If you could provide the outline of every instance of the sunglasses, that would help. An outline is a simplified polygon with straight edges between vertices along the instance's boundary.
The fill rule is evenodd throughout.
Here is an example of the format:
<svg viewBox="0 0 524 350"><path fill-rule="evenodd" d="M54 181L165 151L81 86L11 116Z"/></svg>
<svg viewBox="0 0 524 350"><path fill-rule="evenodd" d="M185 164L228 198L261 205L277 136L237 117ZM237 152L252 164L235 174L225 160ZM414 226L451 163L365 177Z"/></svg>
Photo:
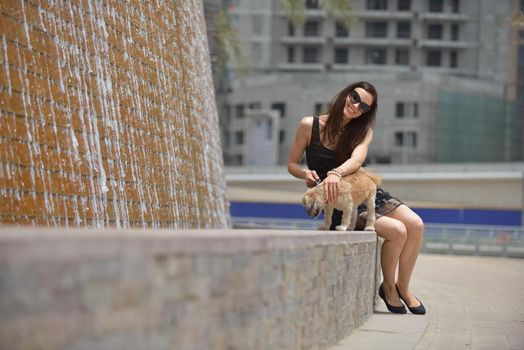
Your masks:
<svg viewBox="0 0 524 350"><path fill-rule="evenodd" d="M371 106L361 101L361 98L359 94L354 90L352 91L351 91L349 95L349 99L352 104L357 104L358 102L358 108L361 113L365 113L369 111L371 108Z"/></svg>

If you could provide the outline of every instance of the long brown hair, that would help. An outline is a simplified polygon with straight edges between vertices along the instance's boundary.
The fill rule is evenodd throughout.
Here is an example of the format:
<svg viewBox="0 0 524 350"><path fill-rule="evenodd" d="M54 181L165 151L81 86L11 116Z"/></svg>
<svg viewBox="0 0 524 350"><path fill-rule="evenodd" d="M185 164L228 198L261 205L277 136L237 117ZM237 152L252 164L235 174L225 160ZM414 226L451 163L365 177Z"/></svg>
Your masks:
<svg viewBox="0 0 524 350"><path fill-rule="evenodd" d="M335 142L336 138L340 131L340 126L342 121L346 99L350 92L359 87L370 93L373 97L373 101L368 112L364 113L347 123L342 134L339 138L336 147L337 160L341 163L350 158L352 152L364 139L369 128L373 127L376 119L377 103L377 92L373 85L368 82L357 82L347 86L336 95L331 102L326 112L328 116L326 124L323 130L322 138L331 144Z"/></svg>

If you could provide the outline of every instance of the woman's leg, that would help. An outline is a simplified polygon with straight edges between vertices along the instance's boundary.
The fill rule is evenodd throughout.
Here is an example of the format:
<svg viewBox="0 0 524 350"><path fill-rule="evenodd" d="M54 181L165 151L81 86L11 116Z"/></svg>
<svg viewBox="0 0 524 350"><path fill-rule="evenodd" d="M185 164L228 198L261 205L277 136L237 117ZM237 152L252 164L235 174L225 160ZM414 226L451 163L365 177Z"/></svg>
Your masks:
<svg viewBox="0 0 524 350"><path fill-rule="evenodd" d="M401 221L405 226L407 230L407 240L403 247L399 260L399 268L397 285L403 297L406 301L409 307L416 307L420 305L415 297L409 289L409 283L421 246L423 237L424 227L422 219L408 207L405 205L401 205L388 215L388 217Z"/></svg>
<svg viewBox="0 0 524 350"><path fill-rule="evenodd" d="M383 287L387 302L394 306L402 306L401 302L395 287L395 274L398 261L407 239L407 230L404 224L399 220L386 216L382 216L375 221L375 232L385 239L381 249L381 264L383 276Z"/></svg>

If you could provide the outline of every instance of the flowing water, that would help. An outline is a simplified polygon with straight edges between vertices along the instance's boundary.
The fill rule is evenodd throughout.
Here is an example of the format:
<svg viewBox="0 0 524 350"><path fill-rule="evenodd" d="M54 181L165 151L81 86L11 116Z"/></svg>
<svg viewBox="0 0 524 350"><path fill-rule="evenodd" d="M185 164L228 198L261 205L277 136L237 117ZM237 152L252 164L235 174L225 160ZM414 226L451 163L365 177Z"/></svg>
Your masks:
<svg viewBox="0 0 524 350"><path fill-rule="evenodd" d="M0 6L1 43L0 48L0 222L39 225L118 227L222 228L229 226L229 209L226 197L220 140L203 12L200 0L163 1L159 0L98 1L94 0L2 0Z"/></svg>

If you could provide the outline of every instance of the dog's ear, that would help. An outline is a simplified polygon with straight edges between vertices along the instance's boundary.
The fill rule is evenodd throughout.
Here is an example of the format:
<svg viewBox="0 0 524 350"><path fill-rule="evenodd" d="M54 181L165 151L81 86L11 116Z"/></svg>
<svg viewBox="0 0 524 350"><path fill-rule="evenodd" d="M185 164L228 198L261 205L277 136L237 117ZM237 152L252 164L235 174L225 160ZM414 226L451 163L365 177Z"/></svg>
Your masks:
<svg viewBox="0 0 524 350"><path fill-rule="evenodd" d="M307 199L307 194L305 194L302 199L302 204L305 208L306 207Z"/></svg>
<svg viewBox="0 0 524 350"><path fill-rule="evenodd" d="M312 198L313 192L312 194L310 190L308 190L305 194L302 199L302 205L306 208L310 208L312 204Z"/></svg>

